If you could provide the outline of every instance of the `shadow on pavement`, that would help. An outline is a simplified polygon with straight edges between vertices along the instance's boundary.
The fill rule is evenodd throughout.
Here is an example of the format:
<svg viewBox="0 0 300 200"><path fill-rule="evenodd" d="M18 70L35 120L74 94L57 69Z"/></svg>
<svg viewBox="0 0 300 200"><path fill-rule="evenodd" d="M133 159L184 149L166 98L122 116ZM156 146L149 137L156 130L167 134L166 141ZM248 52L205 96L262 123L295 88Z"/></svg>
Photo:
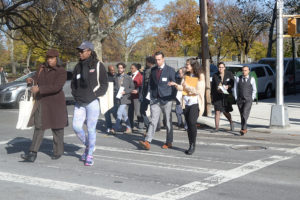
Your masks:
<svg viewBox="0 0 300 200"><path fill-rule="evenodd" d="M29 148L31 144L31 140L27 138L21 137L17 137L8 142L5 148L7 152L7 154L23 153L27 153ZM41 152L49 156L52 156L53 146L53 140L52 140L45 138L44 138L39 150L39 154ZM77 151L82 148L81 147L71 144L64 143L64 156L74 156L72 157L80 158L80 155L76 154L76 150Z"/></svg>

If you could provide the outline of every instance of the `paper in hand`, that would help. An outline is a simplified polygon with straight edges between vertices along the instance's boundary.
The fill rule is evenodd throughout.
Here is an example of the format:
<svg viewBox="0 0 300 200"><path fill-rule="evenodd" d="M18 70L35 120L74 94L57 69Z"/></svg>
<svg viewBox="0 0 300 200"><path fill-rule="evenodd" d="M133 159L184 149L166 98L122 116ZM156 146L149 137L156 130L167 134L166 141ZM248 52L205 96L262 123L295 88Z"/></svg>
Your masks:
<svg viewBox="0 0 300 200"><path fill-rule="evenodd" d="M122 86L121 86L118 91L118 94L117 92L116 98L121 99L123 95L124 94L122 94L125 88Z"/></svg>

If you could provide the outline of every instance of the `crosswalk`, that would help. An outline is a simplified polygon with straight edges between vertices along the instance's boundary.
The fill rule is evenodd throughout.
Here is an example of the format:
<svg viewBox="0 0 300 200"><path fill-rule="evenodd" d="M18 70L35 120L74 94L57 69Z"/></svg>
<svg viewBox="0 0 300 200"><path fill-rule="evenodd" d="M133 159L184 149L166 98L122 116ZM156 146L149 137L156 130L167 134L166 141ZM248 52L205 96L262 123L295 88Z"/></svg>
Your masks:
<svg viewBox="0 0 300 200"><path fill-rule="evenodd" d="M101 135L97 142L96 149L94 156L96 161L95 166L88 168L80 165L75 155L79 156L83 150L78 148L75 152L73 156L65 156L56 163L51 162L45 155L41 155L35 163L29 166L19 162L19 153L8 154L3 151L4 147L27 143L31 142L26 138L22 138L11 140L0 141L1 150L0 167L0 183L7 182L22 185L35 186L49 190L80 193L97 197L98 198L133 200L144 199L155 200L176 199L185 199L190 196L239 178L275 164L292 159L300 154L300 148L295 145L264 141L260 140L245 140L237 142L235 139L205 137L205 135L200 135L197 144L197 153L192 156L187 156L183 154L182 149L187 146L187 141L181 137L176 137L174 144L178 144L178 150L162 150L156 145L149 151L141 150L125 141L121 140L116 143L117 138ZM255 152L246 152L247 157L239 157L237 152L230 147L237 145L266 145L267 149L258 154ZM66 150L74 146L81 147L74 133L65 136ZM76 176L82 172L90 175L90 179L84 180L80 183L69 177ZM117 179L116 183L128 182L133 185L119 187L107 183ZM54 173L60 174L57 178L54 174L51 178L47 175L47 171ZM30 170L36 170L35 175L30 175ZM6 167L14 164L16 168L10 169ZM163 143L163 139L159 138L157 142ZM50 140L53 136L46 136ZM215 149L219 152L214 154ZM174 177L170 178L171 173Z"/></svg>

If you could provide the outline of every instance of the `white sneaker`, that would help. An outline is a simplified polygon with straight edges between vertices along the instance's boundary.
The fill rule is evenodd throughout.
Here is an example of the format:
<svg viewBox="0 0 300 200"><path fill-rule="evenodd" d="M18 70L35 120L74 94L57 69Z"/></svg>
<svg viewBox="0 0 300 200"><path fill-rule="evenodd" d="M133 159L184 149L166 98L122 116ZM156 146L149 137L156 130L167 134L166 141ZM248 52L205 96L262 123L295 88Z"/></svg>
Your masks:
<svg viewBox="0 0 300 200"><path fill-rule="evenodd" d="M111 129L109 128L107 128L106 132L109 133L111 132Z"/></svg>

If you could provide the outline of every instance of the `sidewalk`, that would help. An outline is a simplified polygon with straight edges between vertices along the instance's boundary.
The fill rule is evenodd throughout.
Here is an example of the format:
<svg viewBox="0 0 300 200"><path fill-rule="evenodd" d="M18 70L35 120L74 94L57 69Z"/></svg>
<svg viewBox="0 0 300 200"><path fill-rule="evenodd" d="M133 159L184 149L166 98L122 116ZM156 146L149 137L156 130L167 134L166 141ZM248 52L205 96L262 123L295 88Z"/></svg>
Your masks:
<svg viewBox="0 0 300 200"><path fill-rule="evenodd" d="M299 93L296 95L292 94L284 97L284 102L288 107L288 113L290 126L286 128L282 129L278 128L274 129L269 128L270 122L271 111L271 107L275 104L276 100L275 98L270 99L266 99L260 100L257 105L256 102L253 103L248 121L248 132L257 132L270 133L293 134L300 134L300 95ZM233 112L231 112L233 119L235 127L235 131L239 131L241 126L240 123L240 115L237 106L233 104ZM209 117L203 116L198 119L198 123L206 125L213 128L215 127L214 118L214 110L213 112L213 116ZM220 123L220 129L224 129L229 130L230 128L228 121L222 113Z"/></svg>

